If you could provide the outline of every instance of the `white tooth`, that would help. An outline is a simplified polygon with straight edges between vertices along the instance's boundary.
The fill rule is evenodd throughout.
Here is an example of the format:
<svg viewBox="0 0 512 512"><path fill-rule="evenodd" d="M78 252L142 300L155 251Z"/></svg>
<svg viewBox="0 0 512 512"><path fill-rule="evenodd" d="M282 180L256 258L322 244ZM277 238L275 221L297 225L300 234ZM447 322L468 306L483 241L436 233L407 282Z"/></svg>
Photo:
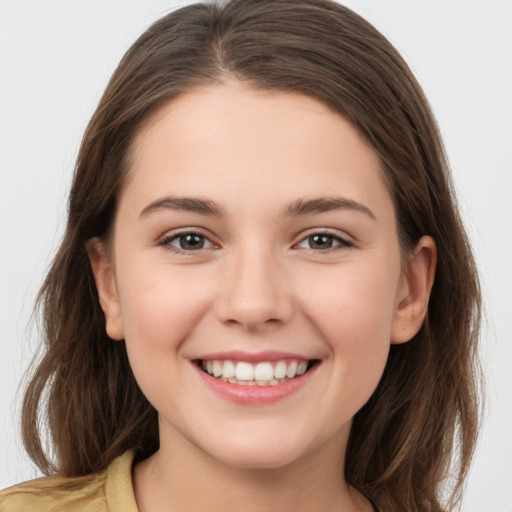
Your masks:
<svg viewBox="0 0 512 512"><path fill-rule="evenodd" d="M279 381L275 379L271 379L269 382L269 385L275 385L279 384Z"/></svg>
<svg viewBox="0 0 512 512"><path fill-rule="evenodd" d="M258 386L268 386L269 384L269 380L257 380L255 381Z"/></svg>
<svg viewBox="0 0 512 512"><path fill-rule="evenodd" d="M210 374L214 373L213 372L212 368L213 364L211 360L209 360L206 362L207 372Z"/></svg>
<svg viewBox="0 0 512 512"><path fill-rule="evenodd" d="M276 379L280 379L285 377L287 372L286 362L284 361L279 361L276 365L274 369L274 378Z"/></svg>
<svg viewBox="0 0 512 512"><path fill-rule="evenodd" d="M296 376L297 368L298 365L296 361L292 361L289 365L286 372L286 376L291 379L292 378L293 378Z"/></svg>
<svg viewBox="0 0 512 512"><path fill-rule="evenodd" d="M245 384L248 386L254 386L256 385L256 381L253 380L249 380L248 382L247 380Z"/></svg>
<svg viewBox="0 0 512 512"><path fill-rule="evenodd" d="M234 378L230 378L226 380L228 381L228 382L232 384L237 384L237 380Z"/></svg>
<svg viewBox="0 0 512 512"><path fill-rule="evenodd" d="M298 365L297 372L297 376L303 375L306 371L307 367L307 363L305 360Z"/></svg>
<svg viewBox="0 0 512 512"><path fill-rule="evenodd" d="M235 375L237 380L252 381L254 378L254 369L251 363L244 362L238 362L236 365Z"/></svg>
<svg viewBox="0 0 512 512"><path fill-rule="evenodd" d="M257 364L254 370L254 378L257 380L262 380L267 381L273 378L274 374L273 373L272 363L267 362Z"/></svg>
<svg viewBox="0 0 512 512"><path fill-rule="evenodd" d="M216 360L214 360L212 366L213 375L216 377L219 377L222 373L222 364L220 361Z"/></svg>
<svg viewBox="0 0 512 512"><path fill-rule="evenodd" d="M223 377L227 379L230 378L235 377L235 366L233 362L231 361L225 361L223 367L223 372L222 370Z"/></svg>

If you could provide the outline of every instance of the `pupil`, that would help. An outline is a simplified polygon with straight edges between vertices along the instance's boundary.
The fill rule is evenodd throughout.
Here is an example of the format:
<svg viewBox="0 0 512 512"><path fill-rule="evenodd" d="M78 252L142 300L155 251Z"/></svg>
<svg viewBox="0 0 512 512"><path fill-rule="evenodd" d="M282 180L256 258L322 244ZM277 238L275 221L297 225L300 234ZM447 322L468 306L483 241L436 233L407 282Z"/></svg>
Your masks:
<svg viewBox="0 0 512 512"><path fill-rule="evenodd" d="M194 234L191 234L180 237L180 247L183 249L200 249L204 246L204 241L202 236Z"/></svg>
<svg viewBox="0 0 512 512"><path fill-rule="evenodd" d="M323 249L332 247L332 237L331 237L327 235L314 235L310 237L310 246L313 248L319 248Z"/></svg>

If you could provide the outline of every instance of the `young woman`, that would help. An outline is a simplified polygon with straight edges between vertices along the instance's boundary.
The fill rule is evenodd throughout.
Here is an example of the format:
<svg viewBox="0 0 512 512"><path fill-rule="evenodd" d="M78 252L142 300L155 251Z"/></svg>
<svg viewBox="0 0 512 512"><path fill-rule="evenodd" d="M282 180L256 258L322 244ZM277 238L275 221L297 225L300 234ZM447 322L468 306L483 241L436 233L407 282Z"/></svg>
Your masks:
<svg viewBox="0 0 512 512"><path fill-rule="evenodd" d="M64 239L41 292L46 352L26 391L23 414L23 435L28 454L48 477L11 488L0 495L1 510L188 511L207 510L438 511L455 508L472 455L477 430L476 349L480 312L477 273L456 205L441 141L427 102L407 66L385 38L353 12L329 0L234 0L219 4L197 4L180 9L155 23L130 49L115 72L84 135L70 196L68 224ZM52 454L42 449L41 419L48 425Z"/></svg>

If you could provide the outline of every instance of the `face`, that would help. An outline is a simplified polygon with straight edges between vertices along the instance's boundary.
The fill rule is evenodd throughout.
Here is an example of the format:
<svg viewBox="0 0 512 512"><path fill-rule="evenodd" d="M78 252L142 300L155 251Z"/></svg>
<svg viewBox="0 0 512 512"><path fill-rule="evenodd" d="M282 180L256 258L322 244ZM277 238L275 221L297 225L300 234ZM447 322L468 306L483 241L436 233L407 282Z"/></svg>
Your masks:
<svg viewBox="0 0 512 512"><path fill-rule="evenodd" d="M235 82L191 91L162 108L141 130L133 147L134 160L119 201L110 255L98 251L91 257L110 337L125 340L132 369L143 392L159 413L161 448L176 444L235 467L280 467L328 449L332 453L343 453L352 418L374 391L384 370L390 344L409 340L422 323L410 310L417 286L402 271L394 206L381 174L378 158L347 121L316 100L299 94L255 91ZM420 277L428 282L428 271Z"/></svg>

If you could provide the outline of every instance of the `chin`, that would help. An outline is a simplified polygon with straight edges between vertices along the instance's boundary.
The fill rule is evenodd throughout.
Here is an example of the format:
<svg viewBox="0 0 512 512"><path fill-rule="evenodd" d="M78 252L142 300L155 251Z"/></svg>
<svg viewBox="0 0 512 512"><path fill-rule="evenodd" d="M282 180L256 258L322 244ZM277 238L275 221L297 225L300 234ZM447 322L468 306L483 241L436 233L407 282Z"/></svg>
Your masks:
<svg viewBox="0 0 512 512"><path fill-rule="evenodd" d="M296 452L291 451L281 451L277 454L275 451L268 453L263 450L243 450L223 455L219 454L216 458L227 465L239 469L278 469L292 464L298 457Z"/></svg>
<svg viewBox="0 0 512 512"><path fill-rule="evenodd" d="M241 438L230 437L228 443L215 443L215 446L205 450L209 455L218 461L234 468L245 469L278 469L289 465L301 458L307 453L308 443L303 443L297 442L289 438L285 440L280 435L264 438L256 438L252 436Z"/></svg>

